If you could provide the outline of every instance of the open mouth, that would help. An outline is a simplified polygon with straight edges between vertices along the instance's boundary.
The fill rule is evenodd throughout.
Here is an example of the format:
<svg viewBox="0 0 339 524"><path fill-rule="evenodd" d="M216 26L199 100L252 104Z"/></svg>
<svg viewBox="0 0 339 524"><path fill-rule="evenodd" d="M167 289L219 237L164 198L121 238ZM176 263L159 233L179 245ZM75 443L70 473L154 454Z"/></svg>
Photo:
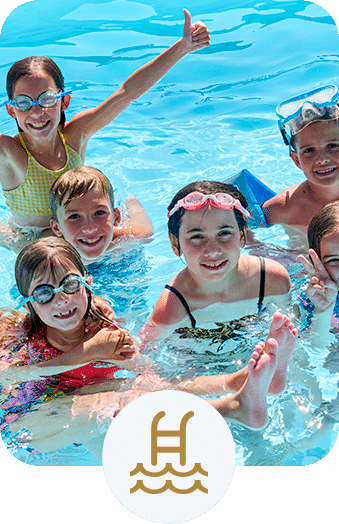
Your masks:
<svg viewBox="0 0 339 524"><path fill-rule="evenodd" d="M101 236L91 239L87 239L85 240L83 239L79 239L79 243L80 243L84 246L90 247L94 247L96 246L102 241L103 237Z"/></svg>
<svg viewBox="0 0 339 524"><path fill-rule="evenodd" d="M56 318L59 319L68 319L75 315L77 309L76 307L74 308L69 310L63 313L59 313L53 316Z"/></svg>
<svg viewBox="0 0 339 524"><path fill-rule="evenodd" d="M227 264L227 259L226 261L218 262L203 263L202 266L206 269L212 271L216 271L224 268Z"/></svg>
<svg viewBox="0 0 339 524"><path fill-rule="evenodd" d="M45 129L49 125L49 121L48 121L44 123L33 123L35 124L29 123L28 126L35 130L41 130Z"/></svg>
<svg viewBox="0 0 339 524"><path fill-rule="evenodd" d="M319 176L327 176L334 173L336 170L336 168L334 167L328 167L330 168L316 170L316 174Z"/></svg>

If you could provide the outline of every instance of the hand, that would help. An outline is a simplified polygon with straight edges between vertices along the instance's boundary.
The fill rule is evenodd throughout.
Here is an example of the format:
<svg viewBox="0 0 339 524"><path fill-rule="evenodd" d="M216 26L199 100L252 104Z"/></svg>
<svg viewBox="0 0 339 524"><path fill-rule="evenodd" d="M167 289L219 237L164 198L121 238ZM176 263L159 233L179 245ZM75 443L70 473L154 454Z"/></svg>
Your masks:
<svg viewBox="0 0 339 524"><path fill-rule="evenodd" d="M183 40L190 49L188 50L191 52L205 47L210 45L210 32L205 24L200 21L193 24L191 22L191 16L190 12L186 9L183 10L185 18L183 33Z"/></svg>
<svg viewBox="0 0 339 524"><path fill-rule="evenodd" d="M315 310L322 312L334 306L338 292L338 285L333 281L316 253L313 249L309 249L309 254L313 263L312 265L302 254L298 258L307 273L311 277L306 292L307 296L315 306Z"/></svg>
<svg viewBox="0 0 339 524"><path fill-rule="evenodd" d="M114 326L104 327L88 341L88 350L91 351L91 359L106 360L122 360L131 359L135 354L137 347L131 335L125 330L120 327Z"/></svg>

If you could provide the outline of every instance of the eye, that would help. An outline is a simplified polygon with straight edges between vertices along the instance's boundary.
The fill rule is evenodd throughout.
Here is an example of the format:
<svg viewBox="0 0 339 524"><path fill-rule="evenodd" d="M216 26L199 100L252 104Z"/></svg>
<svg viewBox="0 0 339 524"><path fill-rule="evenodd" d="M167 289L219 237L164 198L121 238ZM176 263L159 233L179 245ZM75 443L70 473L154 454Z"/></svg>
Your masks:
<svg viewBox="0 0 339 524"><path fill-rule="evenodd" d="M102 216L107 214L109 213L105 210L97 210L95 213L95 215Z"/></svg>
<svg viewBox="0 0 339 524"><path fill-rule="evenodd" d="M327 148L328 146L328 149L334 150L332 149L338 149L339 147L339 143L334 143L336 142L328 144Z"/></svg>
<svg viewBox="0 0 339 524"><path fill-rule="evenodd" d="M81 216L77 213L74 213L70 215L67 218L67 220L72 220L70 221L78 219Z"/></svg>
<svg viewBox="0 0 339 524"><path fill-rule="evenodd" d="M227 230L223 231L222 230L219 234L219 237L224 238L228 238L232 233L231 231Z"/></svg>

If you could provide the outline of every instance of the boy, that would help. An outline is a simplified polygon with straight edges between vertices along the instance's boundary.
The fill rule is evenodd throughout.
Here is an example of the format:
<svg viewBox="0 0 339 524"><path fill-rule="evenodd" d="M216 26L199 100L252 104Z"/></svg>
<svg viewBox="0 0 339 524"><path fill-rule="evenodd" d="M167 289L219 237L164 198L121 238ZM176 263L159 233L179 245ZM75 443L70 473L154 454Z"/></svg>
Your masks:
<svg viewBox="0 0 339 524"><path fill-rule="evenodd" d="M290 147L290 156L297 167L303 171L306 180L288 188L264 203L262 207L268 224L283 224L292 226L305 233L312 218L324 205L339 199L339 128L338 123L339 111L337 90L336 86L330 85L307 93L281 103L277 108L277 113L280 117L279 126L285 142Z"/></svg>
<svg viewBox="0 0 339 524"><path fill-rule="evenodd" d="M74 246L85 261L95 261L103 254L111 250L122 236L126 236L145 239L153 234L153 226L145 210L138 200L132 196L128 197L126 201L127 213L127 219L120 224L120 211L114 204L114 194L112 186L107 178L100 170L90 167L84 166L69 171L59 176L52 186L50 193L50 202L52 213L51 228L56 236L63 236L70 244Z"/></svg>

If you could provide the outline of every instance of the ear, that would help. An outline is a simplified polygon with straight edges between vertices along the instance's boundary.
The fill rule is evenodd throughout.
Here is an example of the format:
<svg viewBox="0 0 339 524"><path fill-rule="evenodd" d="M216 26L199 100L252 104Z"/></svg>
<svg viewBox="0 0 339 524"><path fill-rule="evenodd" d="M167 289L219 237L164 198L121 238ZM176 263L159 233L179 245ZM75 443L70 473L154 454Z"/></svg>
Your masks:
<svg viewBox="0 0 339 524"><path fill-rule="evenodd" d="M119 225L119 224L121 220L121 214L120 209L116 207L115 209L114 207L114 224L112 225L116 226Z"/></svg>
<svg viewBox="0 0 339 524"><path fill-rule="evenodd" d="M86 283L89 284L89 285L92 289L92 286L93 278L90 276L86 278Z"/></svg>
<svg viewBox="0 0 339 524"><path fill-rule="evenodd" d="M290 155L293 161L298 168L302 170L302 169L298 155L295 151L292 150Z"/></svg>
<svg viewBox="0 0 339 524"><path fill-rule="evenodd" d="M13 107L11 104L6 104L6 107L5 105L8 115L15 119L16 119L16 115Z"/></svg>
<svg viewBox="0 0 339 524"><path fill-rule="evenodd" d="M64 111L68 108L70 104L71 96L69 93L68 95L64 95L62 98L62 110Z"/></svg>
<svg viewBox="0 0 339 524"><path fill-rule="evenodd" d="M63 235L63 234L60 229L58 223L53 219L51 219L50 222L50 226L54 234L58 237L62 237Z"/></svg>
<svg viewBox="0 0 339 524"><path fill-rule="evenodd" d="M180 257L180 248L178 238L176 237L171 233L169 233L169 238L173 251L177 257Z"/></svg>
<svg viewBox="0 0 339 524"><path fill-rule="evenodd" d="M245 230L240 232L240 247L243 248L245 246L246 242L246 228Z"/></svg>

